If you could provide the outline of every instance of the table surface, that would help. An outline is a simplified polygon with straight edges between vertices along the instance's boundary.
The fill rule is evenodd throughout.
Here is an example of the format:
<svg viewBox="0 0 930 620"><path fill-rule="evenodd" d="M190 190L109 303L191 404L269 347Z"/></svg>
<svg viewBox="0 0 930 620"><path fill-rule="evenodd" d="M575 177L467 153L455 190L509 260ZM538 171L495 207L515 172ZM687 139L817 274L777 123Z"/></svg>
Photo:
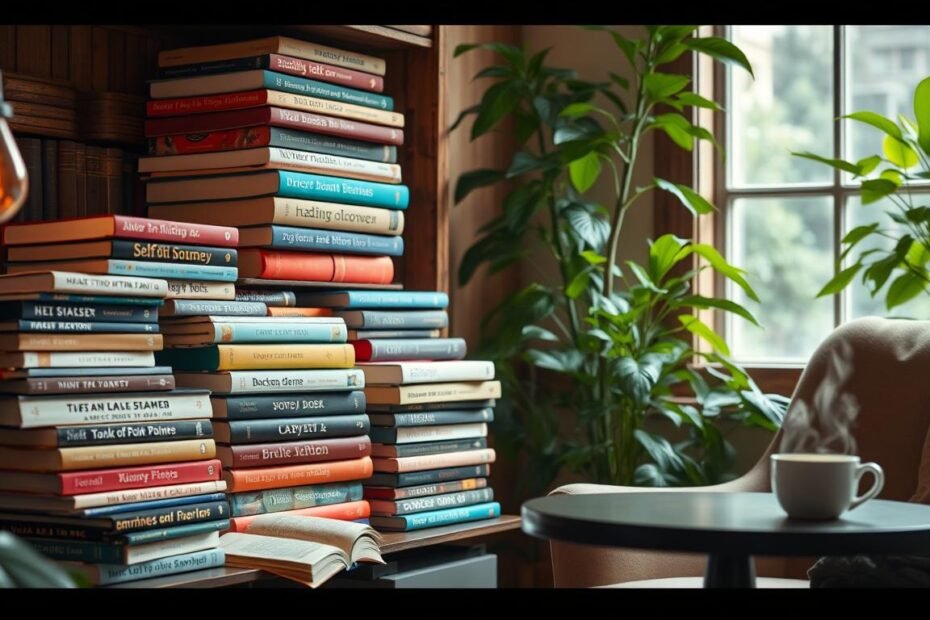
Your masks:
<svg viewBox="0 0 930 620"><path fill-rule="evenodd" d="M506 531L519 529L521 520L519 516L503 515L498 518L407 532L382 532L383 542L381 546L383 555L445 543L450 543L479 537ZM208 588L229 586L255 582L265 578L279 578L269 573L255 569L245 569L225 567L220 567L169 576L129 582L108 586L112 588Z"/></svg>
<svg viewBox="0 0 930 620"><path fill-rule="evenodd" d="M633 548L747 555L835 555L859 553L930 553L930 506L918 504L873 499L833 521L808 521L788 518L771 493L684 492L636 492L608 494L559 495L530 500L522 506L523 531L535 536L585 544Z"/></svg>

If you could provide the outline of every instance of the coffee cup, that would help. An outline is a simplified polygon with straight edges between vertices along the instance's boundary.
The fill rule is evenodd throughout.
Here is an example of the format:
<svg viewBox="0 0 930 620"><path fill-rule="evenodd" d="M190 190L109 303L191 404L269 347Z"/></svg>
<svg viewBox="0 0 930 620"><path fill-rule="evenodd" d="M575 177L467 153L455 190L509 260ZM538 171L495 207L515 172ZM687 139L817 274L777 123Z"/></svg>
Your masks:
<svg viewBox="0 0 930 620"><path fill-rule="evenodd" d="M780 505L790 517L801 519L835 519L848 510L854 509L875 496L882 490L884 483L884 472L876 463L861 464L859 456L838 454L788 453L771 455L771 487ZM867 472L872 473L875 478L872 487L862 495L857 495L860 478Z"/></svg>

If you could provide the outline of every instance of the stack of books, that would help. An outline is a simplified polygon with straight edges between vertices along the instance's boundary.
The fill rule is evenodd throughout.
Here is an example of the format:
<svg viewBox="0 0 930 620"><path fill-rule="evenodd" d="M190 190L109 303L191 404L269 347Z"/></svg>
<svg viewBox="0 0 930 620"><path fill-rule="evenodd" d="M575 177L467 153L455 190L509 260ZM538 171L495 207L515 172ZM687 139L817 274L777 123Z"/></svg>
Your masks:
<svg viewBox="0 0 930 620"><path fill-rule="evenodd" d="M244 285L289 281L299 284L340 282L370 285L389 285L394 279L393 256L403 255L403 211L409 204L409 189L402 184L396 146L403 143L404 116L393 111L393 98L381 94L385 64L381 59L284 37L273 37L261 40L164 51L159 54L160 79L151 84L145 128L152 156L140 159L139 171L148 177L147 196L150 216L240 227L240 277Z"/></svg>
<svg viewBox="0 0 930 620"><path fill-rule="evenodd" d="M0 276L0 350L0 510L0 526L28 539L42 554L61 560L91 583L106 584L223 565L223 552L217 548L219 531L228 528L229 507L215 454L209 395L205 390L178 390L170 368L156 366L153 352L162 348L162 336L158 331L158 310L169 290L166 280L54 271L36 272ZM10 225L3 234L7 243L25 242Z"/></svg>
<svg viewBox="0 0 930 620"><path fill-rule="evenodd" d="M299 292L298 302L334 309L334 315L346 319L359 367L365 374L367 406L372 425L371 433L374 475L367 480L364 493L371 505L371 524L378 529L406 531L500 516L500 507L486 481L496 452L487 446L488 422L493 421L493 405L502 392L500 382L494 380L494 364L487 361L464 361L466 347L463 339L438 337L438 330L447 326L448 295L438 292L384 291Z"/></svg>

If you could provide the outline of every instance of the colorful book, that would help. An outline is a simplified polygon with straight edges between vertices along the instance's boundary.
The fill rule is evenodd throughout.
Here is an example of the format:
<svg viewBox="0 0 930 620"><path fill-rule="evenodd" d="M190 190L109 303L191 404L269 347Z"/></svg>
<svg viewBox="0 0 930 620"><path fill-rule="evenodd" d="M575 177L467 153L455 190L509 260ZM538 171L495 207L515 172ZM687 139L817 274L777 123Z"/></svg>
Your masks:
<svg viewBox="0 0 930 620"><path fill-rule="evenodd" d="M389 516L370 516L370 522L373 527L381 530L392 531L412 531L432 527L495 518L500 516L500 504L496 502L488 502L475 505L424 512L407 515Z"/></svg>
<svg viewBox="0 0 930 620"><path fill-rule="evenodd" d="M162 334L86 334L36 333L14 333L0 334L0 350L10 352L19 351L23 352L98 351L116 352L123 351L151 351L160 350L163 346ZM9 354L3 354L1 358Z"/></svg>
<svg viewBox="0 0 930 620"><path fill-rule="evenodd" d="M265 316L267 311L267 306L259 301L225 301L203 300L184 300L168 299L162 309L162 317L182 317L206 315L223 316L254 316L258 317Z"/></svg>
<svg viewBox="0 0 930 620"><path fill-rule="evenodd" d="M417 329L405 330L401 329L397 330L357 330L348 330L347 334L349 340L353 341L357 340L388 339L416 339L439 338L441 334L440 330L431 330Z"/></svg>
<svg viewBox="0 0 930 620"><path fill-rule="evenodd" d="M215 373L175 373L176 384L182 387L208 389L214 394L311 392L342 391L354 390L364 387L364 375L359 369L327 369L325 370L295 370L235 371Z"/></svg>
<svg viewBox="0 0 930 620"><path fill-rule="evenodd" d="M68 496L60 495L41 495L33 493L0 493L0 508L19 511L23 510L56 513L73 513L99 507L118 508L151 501L184 498L220 493L227 488L224 480L213 480L199 482L158 487L130 489Z"/></svg>
<svg viewBox="0 0 930 620"><path fill-rule="evenodd" d="M300 305L329 307L343 309L445 309L449 303L448 293L440 292L412 291L367 291L353 290L351 291L302 291L297 295Z"/></svg>
<svg viewBox="0 0 930 620"><path fill-rule="evenodd" d="M378 487L365 485L363 494L372 504L374 500L387 500L392 501L404 499L429 496L483 488L487 487L487 478L471 478L461 480L408 487Z"/></svg>
<svg viewBox="0 0 930 620"><path fill-rule="evenodd" d="M21 246L13 246L8 249L8 261L15 262L59 261L109 257L119 259L206 265L237 266L237 253L236 249L203 246L172 244L147 241L117 239L111 240L77 242L73 243Z"/></svg>
<svg viewBox="0 0 930 620"><path fill-rule="evenodd" d="M390 404L367 404L368 409L373 412L387 414L438 412L453 410L458 411L493 408L497 402L493 399L476 399L470 400L457 401L450 403L439 402L431 403L418 403L402 405Z"/></svg>
<svg viewBox="0 0 930 620"><path fill-rule="evenodd" d="M127 297L104 295L61 294L46 292L35 292L33 293L24 293L4 294L0 295L0 303L21 302L29 301L56 304L61 304L67 306L91 305L108 306L125 306L142 307L143 310L156 311L164 302L163 298L145 297ZM123 319L117 318L120 314L112 314L104 320L118 321ZM142 322L152 322L147 316ZM118 313L119 309L115 309L111 312ZM38 317L22 317L26 318L40 318Z"/></svg>
<svg viewBox="0 0 930 620"><path fill-rule="evenodd" d="M429 426L389 427L378 426L372 427L370 434L372 441L381 444L404 444L478 438L488 436L487 423L481 422L469 423Z"/></svg>
<svg viewBox="0 0 930 620"><path fill-rule="evenodd" d="M13 370L0 370L0 379L4 380L30 378L63 379L82 377L101 377L109 375L118 376L164 375L172 373L170 367L157 367L153 365L154 354L141 354L147 357L151 365L135 367L111 367L104 365L98 367L93 365L81 367L61 368L50 367L24 368ZM70 353L56 353L51 355L71 356ZM109 355L106 351L100 355ZM147 391L143 388L136 391ZM24 355L39 355L30 353ZM96 391L90 388L89 391ZM125 355L121 353L117 355Z"/></svg>
<svg viewBox="0 0 930 620"><path fill-rule="evenodd" d="M235 285L230 282L183 280L170 280L166 280L168 287L167 299L204 300L233 300L235 296Z"/></svg>
<svg viewBox="0 0 930 620"><path fill-rule="evenodd" d="M105 322L156 323L158 319L159 306L151 306L65 302L20 301L0 303L0 316L4 319L16 319Z"/></svg>
<svg viewBox="0 0 930 620"><path fill-rule="evenodd" d="M232 469L254 467L267 467L359 458L371 455L371 443L367 436L341 437L317 440L245 445L220 446L217 450L217 456L226 468Z"/></svg>
<svg viewBox="0 0 930 620"><path fill-rule="evenodd" d="M245 289L238 289L236 296L236 301L245 301L265 303L269 307L292 307L296 306L296 294L292 291L267 290Z"/></svg>
<svg viewBox="0 0 930 620"><path fill-rule="evenodd" d="M394 458L372 457L375 472L383 472L396 473L437 469L489 463L493 463L496 458L496 453L492 448L476 450L468 450L460 452L436 454Z"/></svg>
<svg viewBox="0 0 930 620"><path fill-rule="evenodd" d="M360 362L379 362L413 360L460 360L466 356L466 341L461 338L435 338L433 339L382 339L353 341L352 345L355 349L356 359Z"/></svg>
<svg viewBox="0 0 930 620"><path fill-rule="evenodd" d="M369 403L388 404L396 404L448 402L463 400L488 399L496 399L501 397L501 383L497 381L485 381L483 382L467 382L424 384L404 386L376 386L366 387L366 398Z"/></svg>
<svg viewBox="0 0 930 620"><path fill-rule="evenodd" d="M50 261L22 263L12 263L7 266L8 272L12 274L45 270L55 267L91 274L134 276L149 278L164 278L230 282L235 282L238 276L237 267L122 260L118 259L91 259L84 260Z"/></svg>
<svg viewBox="0 0 930 620"><path fill-rule="evenodd" d="M177 496L116 505L93 507L77 511L77 515L88 517L95 517L109 515L117 516L123 513L167 507L184 506L192 504L227 500L224 491L190 496Z"/></svg>
<svg viewBox="0 0 930 620"><path fill-rule="evenodd" d="M0 428L0 446L27 446L35 448L90 446L211 438L213 433L211 421L207 420L177 420L169 421L123 424L65 426L56 428L26 429L14 429Z"/></svg>
<svg viewBox="0 0 930 620"><path fill-rule="evenodd" d="M223 478L227 483L229 491L233 493L257 490L362 480L372 475L372 463L369 456L359 459L316 463L308 465L284 466L265 468L255 468L223 471ZM353 518L361 518L368 515L361 515Z"/></svg>
<svg viewBox="0 0 930 620"><path fill-rule="evenodd" d="M228 498L231 508L232 516L236 517L303 509L318 506L358 501L363 498L363 487L361 482L346 482L344 483L280 488L230 494Z"/></svg>
<svg viewBox="0 0 930 620"><path fill-rule="evenodd" d="M333 314L344 319L348 328L363 329L440 329L448 327L448 313L444 310L414 310L410 311L398 310L383 311L375 310L338 310Z"/></svg>
<svg viewBox="0 0 930 620"><path fill-rule="evenodd" d="M370 517L370 507L367 501L361 500L351 502L323 505L277 513L283 516L306 516L351 521ZM259 515L250 515L248 516L231 518L229 531L234 532L241 532L246 531Z"/></svg>
<svg viewBox="0 0 930 620"><path fill-rule="evenodd" d="M319 416L300 418L285 418L270 420L237 420L225 422L220 420L214 421L214 435L217 441L224 444L253 444L271 442L295 441L339 437L355 437L368 434L371 425L366 414L349 414L336 416Z"/></svg>
<svg viewBox="0 0 930 620"><path fill-rule="evenodd" d="M311 323L306 321L318 321L322 318L292 319L281 317L261 317L272 320L265 322L239 322L221 321L222 317L211 317L214 321L186 324L173 327L169 324L165 328L164 334L166 347L205 345L216 343L344 343L347 339L347 331L345 325L331 322Z"/></svg>
<svg viewBox="0 0 930 620"><path fill-rule="evenodd" d="M111 238L126 238L209 246L236 247L239 235L236 228L187 223L183 221L169 221L121 215L108 215L34 223L15 223L4 226L2 234L3 245L29 245Z"/></svg>
<svg viewBox="0 0 930 620"><path fill-rule="evenodd" d="M205 347L178 348L159 351L156 355L156 363L170 366L177 371L212 371L266 369L353 368L355 360L352 346L347 344L219 344Z"/></svg>
<svg viewBox="0 0 930 620"><path fill-rule="evenodd" d="M241 278L258 278L276 280L288 280L318 282L350 282L370 284L389 284L394 278L394 264L390 256L364 256L256 249L245 249L240 252L241 262L239 273Z"/></svg>
<svg viewBox="0 0 930 620"><path fill-rule="evenodd" d="M292 394L280 394L256 396L211 397L214 418L233 420L246 420L270 418L286 418L308 416L364 413L366 403L363 390L355 390L347 392L321 393L308 395Z"/></svg>
<svg viewBox="0 0 930 620"><path fill-rule="evenodd" d="M410 361L393 363L383 362L374 362L360 363L359 367L365 372L366 385L374 385L381 384L392 385L492 380L495 374L494 363L489 361L459 361L414 362ZM353 343L356 347L358 355L358 343ZM387 339L385 342L394 342Z"/></svg>
<svg viewBox="0 0 930 620"><path fill-rule="evenodd" d="M221 532L228 530L230 525L229 519L223 518L185 525L144 530L127 533L112 539L116 541L123 542L128 545L146 544L161 540L167 540L185 537L201 533L216 531Z"/></svg>
<svg viewBox="0 0 930 620"><path fill-rule="evenodd" d="M485 488L446 494L412 498L393 501L381 500L369 500L372 516L397 516L469 506L493 501L494 495L492 488L486 487Z"/></svg>
<svg viewBox="0 0 930 620"><path fill-rule="evenodd" d="M223 566L225 562L225 556L222 549L215 548L167 557L131 565L113 564L79 564L69 565L68 570L93 585L101 586L170 575Z"/></svg>
<svg viewBox="0 0 930 620"><path fill-rule="evenodd" d="M385 472L373 473L366 481L366 485L395 488L400 487L417 486L473 478L486 478L490 473L490 464L479 465L400 473L389 473Z"/></svg>
<svg viewBox="0 0 930 620"><path fill-rule="evenodd" d="M309 200L318 200L392 209L406 209L409 202L409 190L407 186L356 180L287 171L273 170L267 171L208 176L184 179L153 179L146 184L147 200L152 203L193 202L207 200L226 200L271 195Z"/></svg>
<svg viewBox="0 0 930 620"><path fill-rule="evenodd" d="M240 228L240 247L259 247L286 250L367 254L394 256L403 256L404 242L402 236L373 235L320 229L273 226ZM320 306L326 304L301 303L308 306Z"/></svg>
<svg viewBox="0 0 930 620"><path fill-rule="evenodd" d="M153 99L177 98L264 89L304 95L370 107L389 111L394 109L394 102L392 97L298 76L262 69L254 69L220 74L185 77L151 81L149 85L150 95Z"/></svg>
<svg viewBox="0 0 930 620"><path fill-rule="evenodd" d="M420 411L385 413L375 412L371 413L371 420L373 425L383 427L419 427L426 426L486 423L494 420L493 408L489 407L471 409L450 409L431 411ZM456 407L462 403L455 403ZM450 405L443 404L444 408Z"/></svg>
<svg viewBox="0 0 930 620"><path fill-rule="evenodd" d="M168 288L165 280L142 277L134 277L110 275L95 275L62 271L49 271L40 273L7 274L0 276L0 296L16 295L38 293L63 293L105 295L123 295L162 298L166 297ZM4 237L10 236L8 224L4 229ZM45 239L36 241L40 243Z"/></svg>
<svg viewBox="0 0 930 620"><path fill-rule="evenodd" d="M304 317L308 318L317 317L332 317L332 310L328 308L304 307L268 307L268 317L284 317L295 318Z"/></svg>
<svg viewBox="0 0 930 620"><path fill-rule="evenodd" d="M212 459L216 453L213 439L160 442L75 447L39 450L27 448L0 446L0 469L19 471L46 472L79 470L94 467L119 467L146 464Z"/></svg>

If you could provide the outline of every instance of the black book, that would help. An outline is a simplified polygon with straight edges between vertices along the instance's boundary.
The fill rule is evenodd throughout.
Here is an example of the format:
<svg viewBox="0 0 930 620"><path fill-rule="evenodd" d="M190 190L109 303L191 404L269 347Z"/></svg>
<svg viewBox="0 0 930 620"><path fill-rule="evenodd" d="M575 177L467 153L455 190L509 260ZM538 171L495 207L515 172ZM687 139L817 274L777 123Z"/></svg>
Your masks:
<svg viewBox="0 0 930 620"><path fill-rule="evenodd" d="M369 413L373 427L403 427L426 426L486 422L492 422L494 418L493 408L483 408L485 409L431 411L404 413Z"/></svg>
<svg viewBox="0 0 930 620"><path fill-rule="evenodd" d="M345 414L361 414L366 412L366 400L362 389L348 392L292 394L279 394L271 395L211 397L214 418L233 420L245 420Z"/></svg>
<svg viewBox="0 0 930 620"><path fill-rule="evenodd" d="M365 485L391 487L402 487L434 483L446 481L488 476L491 468L488 464L477 465L399 473L376 472L364 482Z"/></svg>
<svg viewBox="0 0 930 620"><path fill-rule="evenodd" d="M371 430L368 415L326 416L261 420L249 420L225 422L214 421L214 436L218 442L226 444L247 444L269 442L292 441L366 435Z"/></svg>
<svg viewBox="0 0 930 620"><path fill-rule="evenodd" d="M496 406L496 402L493 398L492 399L480 400L449 402L429 403L401 405L381 404L368 404L367 407L368 412L389 413L426 412L472 409L482 409Z"/></svg>

